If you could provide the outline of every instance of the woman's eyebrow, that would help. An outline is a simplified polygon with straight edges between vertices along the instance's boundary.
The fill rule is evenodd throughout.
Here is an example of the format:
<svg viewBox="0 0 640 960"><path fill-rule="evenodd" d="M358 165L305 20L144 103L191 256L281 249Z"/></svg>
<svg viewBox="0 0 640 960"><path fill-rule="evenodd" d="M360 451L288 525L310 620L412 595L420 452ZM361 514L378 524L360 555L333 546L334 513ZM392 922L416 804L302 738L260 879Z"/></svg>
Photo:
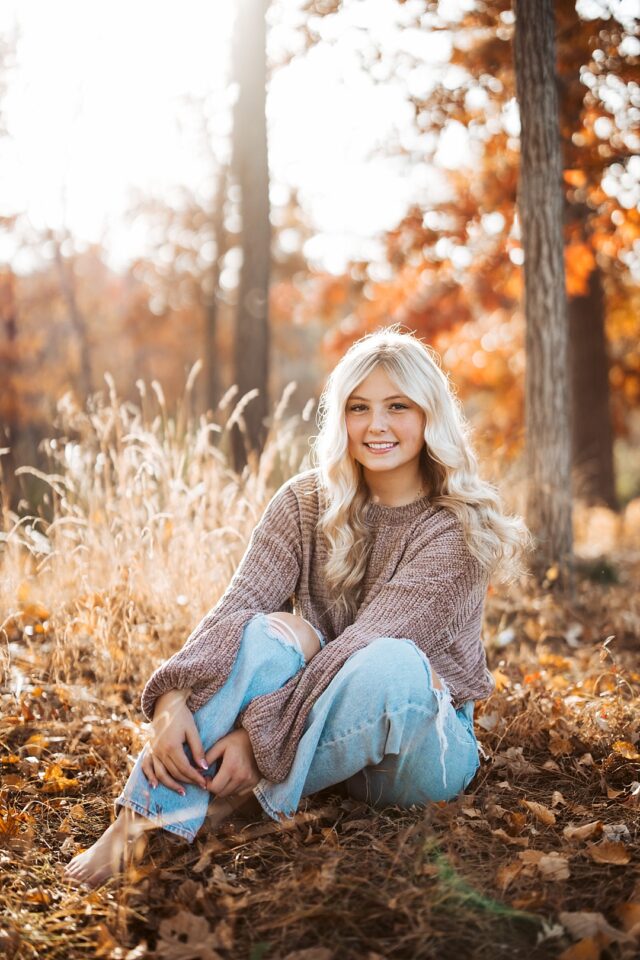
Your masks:
<svg viewBox="0 0 640 960"><path fill-rule="evenodd" d="M397 399L409 399L404 395L395 395L388 397L384 398L383 402L386 402L390 400ZM348 400L364 400L367 402L369 402L368 398L365 398L358 395L351 395Z"/></svg>

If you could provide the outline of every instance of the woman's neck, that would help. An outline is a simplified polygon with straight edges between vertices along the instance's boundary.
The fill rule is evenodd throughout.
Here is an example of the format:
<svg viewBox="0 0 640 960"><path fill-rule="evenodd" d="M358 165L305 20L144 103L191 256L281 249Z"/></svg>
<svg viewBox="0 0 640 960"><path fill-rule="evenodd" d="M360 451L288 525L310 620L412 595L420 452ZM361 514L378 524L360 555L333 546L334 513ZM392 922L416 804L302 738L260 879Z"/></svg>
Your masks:
<svg viewBox="0 0 640 960"><path fill-rule="evenodd" d="M393 507L404 506L424 496L429 492L427 483L422 475L398 476L394 474L387 476L382 473L373 475L369 472L365 475L364 479L369 491L371 500L382 505Z"/></svg>

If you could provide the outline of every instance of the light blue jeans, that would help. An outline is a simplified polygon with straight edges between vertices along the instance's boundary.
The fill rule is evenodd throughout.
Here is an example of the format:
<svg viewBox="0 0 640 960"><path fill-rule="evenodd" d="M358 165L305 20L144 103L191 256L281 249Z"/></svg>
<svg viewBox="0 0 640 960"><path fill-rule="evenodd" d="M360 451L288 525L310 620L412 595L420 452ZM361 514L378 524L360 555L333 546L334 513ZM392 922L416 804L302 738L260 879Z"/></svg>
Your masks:
<svg viewBox="0 0 640 960"><path fill-rule="evenodd" d="M338 783L345 783L348 795L376 806L398 805L402 807L452 799L468 785L479 767L478 745L473 730L473 700L454 710L445 681L441 690L433 687L430 664L422 652L409 639L379 638L350 657L312 707L289 774L281 784L262 779L253 791L265 811L276 821L294 814L301 798ZM193 715L205 750L233 729L237 716L254 698L277 690L307 664L299 647L279 633L263 614L257 614L244 628L238 655L227 682ZM129 808L191 842L204 821L212 794L194 784L184 783L185 797L160 784L152 790L138 759L115 805ZM214 776L218 765L214 763L204 776Z"/></svg>

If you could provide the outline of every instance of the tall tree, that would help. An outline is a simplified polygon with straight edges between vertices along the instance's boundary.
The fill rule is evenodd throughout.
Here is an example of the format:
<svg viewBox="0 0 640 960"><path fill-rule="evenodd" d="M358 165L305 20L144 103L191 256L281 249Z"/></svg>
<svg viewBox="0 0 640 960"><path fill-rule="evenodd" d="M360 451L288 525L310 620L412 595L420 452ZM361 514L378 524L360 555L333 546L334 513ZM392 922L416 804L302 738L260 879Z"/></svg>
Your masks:
<svg viewBox="0 0 640 960"><path fill-rule="evenodd" d="M524 261L526 334L525 428L528 487L527 496L527 521L538 542L536 561L538 572L556 564L565 579L570 571L572 551L571 477L571 443L569 405L568 336L563 247L563 206L562 169L555 67L555 33L552 0L517 0L514 42L517 92L521 123L521 160L518 205L521 220Z"/></svg>
<svg viewBox="0 0 640 960"><path fill-rule="evenodd" d="M242 416L247 429L241 433L236 427L233 433L233 459L237 470L246 463L246 443L251 450L260 452L266 435L265 422L268 413L269 331L268 302L270 266L271 232L269 214L269 183L266 118L266 12L269 0L238 0L234 38L234 72L239 92L234 111L232 169L240 194L242 229L242 262L237 299L234 352L235 379L241 397L256 389L258 395L245 407Z"/></svg>
<svg viewBox="0 0 640 960"><path fill-rule="evenodd" d="M521 339L525 331L518 312L521 282L515 203L520 156L514 108L515 82L512 53L513 15L511 0L472 0L459 18L446 16L437 0L425 0L425 12L416 15L415 34L438 30L451 40L452 50L441 79L420 96L422 62L403 53L397 76L417 77L407 90L416 112L417 140L409 150L410 162L436 164L441 135L458 126L466 129L469 143L469 167L446 172L447 194L442 200L414 206L387 238L387 258L394 270L390 280L372 282L364 265L353 264L350 272L366 282L366 296L361 296L362 283L347 281L352 316L345 328L332 330L331 341L338 351L354 338L383 321L383 314L408 323L456 357L456 377L463 393L486 393L486 408L482 418L482 435L516 453L521 444ZM564 162L566 280L569 298L573 468L576 492L584 500L617 505L613 481L612 412L618 437L632 430L632 398L636 375L626 360L627 320L621 325L614 305L629 297L634 288L632 265L640 231L640 216L632 196L612 187L612 182L636 182L634 171L637 56L634 35L637 29L629 12L604 0L577 11L575 0L558 0L554 3L561 136ZM588 381L583 374L587 368L599 373ZM591 290L602 289L603 297L589 295ZM470 361L481 353L482 367ZM499 404L500 417L491 416Z"/></svg>
<svg viewBox="0 0 640 960"><path fill-rule="evenodd" d="M92 392L93 384L92 363L89 342L89 333L87 320L79 305L77 294L77 287L73 259L66 260L62 251L62 242L53 230L49 230L48 235L54 251L54 260L58 275L62 296L68 311L69 324L75 337L75 344L79 356L77 377L79 395L86 399Z"/></svg>

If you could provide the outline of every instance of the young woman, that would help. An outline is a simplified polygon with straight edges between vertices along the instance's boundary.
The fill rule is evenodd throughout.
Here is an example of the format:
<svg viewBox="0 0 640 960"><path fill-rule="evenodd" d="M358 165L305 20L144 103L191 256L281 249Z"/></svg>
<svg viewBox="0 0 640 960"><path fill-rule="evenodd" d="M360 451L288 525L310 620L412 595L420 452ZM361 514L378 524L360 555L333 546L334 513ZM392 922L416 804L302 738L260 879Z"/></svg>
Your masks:
<svg viewBox="0 0 640 960"><path fill-rule="evenodd" d="M220 819L251 794L274 820L294 814L301 798L338 783L352 796L377 805L412 805L453 798L469 784L480 764L473 725L474 700L487 697L493 688L480 633L488 577L499 572L506 580L518 574L528 534L520 518L504 516L496 489L480 478L462 412L432 350L411 335L389 327L354 344L333 370L320 402L320 431L315 443L316 467L290 479L273 496L224 595L195 629L182 649L157 669L142 692L142 709L151 723L151 736L117 801L120 815L93 847L73 859L67 869L69 877L96 886L117 869L127 843L142 830L159 826L192 842L208 811Z"/></svg>

